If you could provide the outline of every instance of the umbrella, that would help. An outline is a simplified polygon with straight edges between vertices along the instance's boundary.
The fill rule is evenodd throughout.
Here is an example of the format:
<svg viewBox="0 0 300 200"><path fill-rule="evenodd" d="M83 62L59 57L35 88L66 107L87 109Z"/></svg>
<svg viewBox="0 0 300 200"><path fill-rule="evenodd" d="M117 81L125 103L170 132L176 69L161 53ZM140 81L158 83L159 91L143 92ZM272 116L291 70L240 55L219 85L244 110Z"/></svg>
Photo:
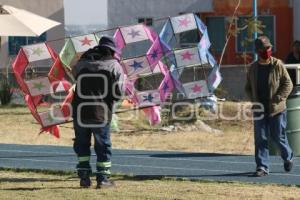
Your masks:
<svg viewBox="0 0 300 200"><path fill-rule="evenodd" d="M0 5L0 36L39 36L46 31L58 25L60 25L60 23L40 16L25 10L15 8L11 6L4 5Z"/></svg>

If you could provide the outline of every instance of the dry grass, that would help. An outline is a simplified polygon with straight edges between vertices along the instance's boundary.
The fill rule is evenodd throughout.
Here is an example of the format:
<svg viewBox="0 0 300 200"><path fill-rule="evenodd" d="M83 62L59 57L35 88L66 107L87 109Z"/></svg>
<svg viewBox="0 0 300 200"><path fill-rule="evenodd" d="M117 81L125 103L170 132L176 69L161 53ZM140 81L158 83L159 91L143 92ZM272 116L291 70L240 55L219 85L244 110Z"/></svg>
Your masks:
<svg viewBox="0 0 300 200"><path fill-rule="evenodd" d="M252 140L252 135L250 139L249 137L250 136L237 131L230 131L223 134L219 134L217 135L209 133L190 132L162 133L141 133L137 134L127 135L120 134L113 137L114 146L119 148L130 149L141 149L164 150L174 150L196 152L203 152L226 153L232 153L251 154L253 149Z"/></svg>
<svg viewBox="0 0 300 200"><path fill-rule="evenodd" d="M138 113L124 113L118 116L120 120L119 124L121 132L112 134L112 139L114 148L133 149L171 150L187 151L194 152L215 152L230 153L253 154L252 123L246 121L232 120L231 121L221 120L205 121L211 126L223 131L223 134L216 134L194 131L163 132L149 126L143 117L136 117ZM73 131L71 123L62 125L60 129L61 138L57 139L46 133L38 135L40 127L35 121L26 107L18 107L14 108L8 107L2 107L0 110L0 143L35 144L58 145L72 145ZM224 108L224 115L229 116L236 114L236 104L231 102L227 102ZM126 130L132 130L128 133Z"/></svg>
<svg viewBox="0 0 300 200"><path fill-rule="evenodd" d="M43 134L39 135L40 127L35 121L28 109L24 107L10 108L12 107L2 107L0 110L0 122L1 120L0 129L0 142L3 143L27 144L38 144L61 145L70 145L72 141L72 133L71 129L63 128L61 130L61 138L57 139L52 136L48 134Z"/></svg>
<svg viewBox="0 0 300 200"><path fill-rule="evenodd" d="M97 190L93 187L89 189L79 189L78 179L70 175L52 175L40 173L26 172L0 171L0 200L38 200L42 199L53 200L66 200L70 199L75 200L87 199L92 200L96 199L109 200L184 200L196 200L201 199L218 200L263 199L268 200L297 199L300 195L300 188L292 186L290 187L274 185L258 185L239 183L226 183L204 182L179 181L171 180L139 180L120 176L112 178L116 181L117 187L113 189L109 189Z"/></svg>

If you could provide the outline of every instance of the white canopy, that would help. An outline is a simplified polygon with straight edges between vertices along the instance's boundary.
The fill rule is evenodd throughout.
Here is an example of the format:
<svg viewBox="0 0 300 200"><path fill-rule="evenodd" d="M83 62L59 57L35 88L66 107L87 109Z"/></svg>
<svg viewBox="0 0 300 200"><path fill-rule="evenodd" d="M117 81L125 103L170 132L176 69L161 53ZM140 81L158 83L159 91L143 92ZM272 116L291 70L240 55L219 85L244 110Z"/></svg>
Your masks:
<svg viewBox="0 0 300 200"><path fill-rule="evenodd" d="M35 14L24 10L5 5L0 6L0 36L40 36L41 34L54 27L60 25L60 23Z"/></svg>

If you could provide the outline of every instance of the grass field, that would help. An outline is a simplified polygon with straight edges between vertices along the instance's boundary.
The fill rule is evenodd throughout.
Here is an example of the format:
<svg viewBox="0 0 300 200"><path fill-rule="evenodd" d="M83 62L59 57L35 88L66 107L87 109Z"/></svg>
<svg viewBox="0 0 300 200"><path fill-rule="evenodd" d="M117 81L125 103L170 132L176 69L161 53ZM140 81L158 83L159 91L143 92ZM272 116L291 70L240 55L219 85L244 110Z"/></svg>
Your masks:
<svg viewBox="0 0 300 200"><path fill-rule="evenodd" d="M93 187L89 189L80 189L78 186L78 180L75 174L61 173L56 172L51 174L43 172L8 170L0 169L0 199L6 200L42 199L53 200L66 199L79 200L83 199L132 200L138 199L145 200L170 200L227 199L264 199L277 200L286 199L288 200L299 199L300 193L300 188L295 186L266 185L258 184L209 182L198 181L198 182L167 179L154 180L149 179L145 180L126 176L118 176L114 175L113 179L116 181L117 187L113 189L101 190L97 190ZM120 120L119 124L121 132L111 134L114 148L133 149L176 150L194 152L214 152L248 154L253 154L253 150L252 121L233 120L229 121L219 119L212 121L205 121L212 127L221 130L223 134L218 134L196 131L187 131L169 132L157 131L157 127L152 128L147 125L144 119L140 118L135 120L127 121L128 114L119 115ZM34 120L26 107L0 107L0 143L34 144L57 145L72 145L73 132L72 124L65 124L60 127L61 138L57 139L48 134L44 134L38 135L39 130L39 126ZM235 115L237 111L234 103L228 102L224 104L226 116Z"/></svg>
<svg viewBox="0 0 300 200"><path fill-rule="evenodd" d="M253 154L253 146L252 125L251 121L245 121L233 120L229 121L223 120L219 120L207 121L208 124L214 128L221 130L223 134L218 134L196 131L184 131L170 132L158 131L157 127L151 128L143 118L134 119L129 121L128 118L129 113L124 113L119 116L120 132L112 134L113 148L132 149L172 150L196 152L215 152L230 153ZM35 144L58 145L72 145L74 135L71 123L60 126L61 139L57 139L46 133L38 135L40 127L33 118L26 107L0 107L0 143ZM234 103L228 102L224 104L225 115L234 115L237 111Z"/></svg>
<svg viewBox="0 0 300 200"><path fill-rule="evenodd" d="M78 179L71 174L49 174L33 172L21 172L0 170L0 200L38 200L42 199L53 200L58 200L62 199L67 200L78 200L87 199L92 200L96 199L107 200L192 200L200 200L205 199L214 200L240 200L253 199L276 200L280 200L284 199L288 200L299 199L300 193L300 188L291 186L290 187L275 185L261 185L238 183L202 182L181 181L168 179L156 180L140 180L133 177L115 176L112 178L115 180L117 187L112 189L95 190L95 186L88 189L81 189L78 185ZM95 182L95 177L91 179Z"/></svg>

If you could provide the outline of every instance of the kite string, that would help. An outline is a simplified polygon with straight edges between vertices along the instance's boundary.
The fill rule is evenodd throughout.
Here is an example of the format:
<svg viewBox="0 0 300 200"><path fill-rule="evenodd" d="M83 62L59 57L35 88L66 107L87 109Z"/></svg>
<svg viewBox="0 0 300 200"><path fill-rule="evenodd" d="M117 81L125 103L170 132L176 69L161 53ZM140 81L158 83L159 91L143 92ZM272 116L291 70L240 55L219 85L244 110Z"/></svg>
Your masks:
<svg viewBox="0 0 300 200"><path fill-rule="evenodd" d="M226 37L226 41L224 47L223 47L219 62L219 69L221 65L224 57L225 53L226 50L230 39L232 35L230 29L231 31L232 26L236 23L232 22L234 21L237 14L237 12L240 6L241 2L241 0L238 0L238 2L233 13L230 24L228 28L227 34Z"/></svg>
<svg viewBox="0 0 300 200"><path fill-rule="evenodd" d="M58 41L67 39L73 37L78 37L87 35L91 34L95 34L111 31L115 30L119 28L130 26L132 25L123 25L125 26L119 26L111 28L101 30L92 32L90 33L81 34L69 36L67 36L60 38L47 41L48 43L52 42L56 42ZM165 17L154 19L153 18L153 22L162 21L168 19L170 19L170 16L166 17ZM145 24L145 22L143 23L131 24L133 25L142 24L146 25Z"/></svg>

